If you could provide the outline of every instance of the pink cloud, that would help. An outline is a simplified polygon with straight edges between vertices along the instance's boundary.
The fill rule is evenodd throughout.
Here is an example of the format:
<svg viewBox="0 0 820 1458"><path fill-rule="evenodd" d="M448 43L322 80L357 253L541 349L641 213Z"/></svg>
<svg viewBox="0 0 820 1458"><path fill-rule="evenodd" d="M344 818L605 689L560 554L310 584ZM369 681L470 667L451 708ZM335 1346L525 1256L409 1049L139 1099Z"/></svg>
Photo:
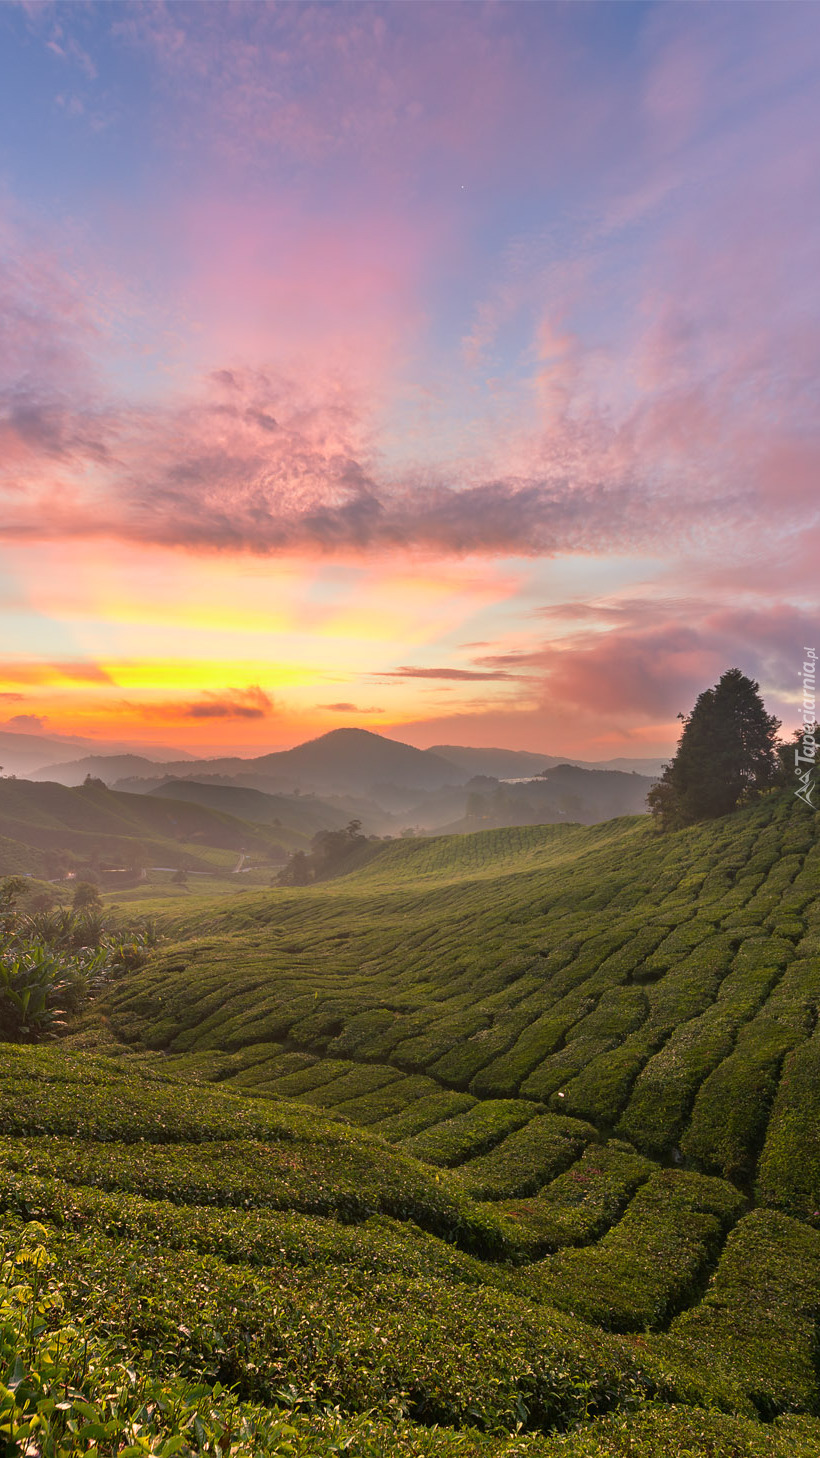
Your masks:
<svg viewBox="0 0 820 1458"><path fill-rule="evenodd" d="M595 626L531 648L477 658L478 664L510 671L525 670L529 676L516 704L505 712L519 728L539 713L544 734L539 746L551 752L566 752L568 727L589 745L627 742L636 735L651 736L663 754L677 737L676 715L690 710L699 692L713 684L726 668L736 666L758 681L770 710L791 723L797 670L802 664L803 644L813 644L817 619L803 609L783 603L752 609L724 606L712 610L693 598L687 604L637 598L616 604L591 605L599 622L609 619L613 626ZM539 704L537 711L530 707L534 695Z"/></svg>
<svg viewBox="0 0 820 1458"><path fill-rule="evenodd" d="M445 7L424 0L403 13L376 5L347 4L342 7L248 5L209 7L196 14L181 7L139 7L116 19L111 29L123 43L149 53L157 65L157 81L171 92L176 107L184 100L177 146L203 148L235 165L271 155L314 167L354 156L383 184L399 190L420 166L460 165L460 181L509 161L506 145L512 124L524 139L532 136L535 124L559 123L561 103L571 90L566 73L566 54L559 38L533 58L526 41L500 7L480 10L460 5ZM544 156L543 144L528 149Z"/></svg>
<svg viewBox="0 0 820 1458"><path fill-rule="evenodd" d="M724 562L776 534L782 556L808 526L819 447L810 389L820 361L816 276L818 135L807 74L818 25L758 7L741 30L713 8L653 10L641 38L641 82L632 95L621 72L572 99L572 47L562 21L533 59L505 13L420 5L405 28L375 7L254 7L144 8L118 15L112 26L124 45L149 53L180 119L184 145L207 117L202 163L180 201L123 225L174 264L164 289L183 294L173 325L191 336L172 344L149 388L129 388L116 327L77 268L6 236L3 306L7 374L0 382L4 535L115 535L198 550L480 553L692 553ZM428 283L444 257L443 279L476 216L455 222L455 161L469 180L497 162L563 177L577 151L566 122L585 111L589 194L567 235L541 227L508 240L481 290L478 248L462 262L472 317L452 334L468 341L466 372L431 352ZM407 399L423 385L438 396L443 437L451 429L458 447L426 467L414 459ZM163 282L147 281L158 293L145 335L165 341ZM487 355L498 354L511 386L478 379ZM363 157L392 169L391 185L356 163ZM282 177L282 157L301 160L300 183ZM511 356L507 326L523 335ZM442 198L439 167L451 173Z"/></svg>

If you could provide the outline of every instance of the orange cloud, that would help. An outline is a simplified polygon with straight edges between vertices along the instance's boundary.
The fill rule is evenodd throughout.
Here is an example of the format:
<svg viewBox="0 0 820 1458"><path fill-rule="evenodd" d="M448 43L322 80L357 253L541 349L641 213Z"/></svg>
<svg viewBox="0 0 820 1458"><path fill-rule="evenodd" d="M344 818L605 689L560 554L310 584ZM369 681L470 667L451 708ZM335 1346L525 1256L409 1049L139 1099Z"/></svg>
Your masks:
<svg viewBox="0 0 820 1458"><path fill-rule="evenodd" d="M504 669L495 669L488 671L444 667L432 668L407 666L373 675L381 679L387 678L410 679L422 679L452 681L472 681L513 680L518 676Z"/></svg>
<svg viewBox="0 0 820 1458"><path fill-rule="evenodd" d="M146 717L154 719L159 718L171 721L188 720L257 720L269 718L274 710L274 703L271 697L257 685L251 685L244 689L227 689L221 693L204 690L199 699L192 701L172 701L129 706Z"/></svg>

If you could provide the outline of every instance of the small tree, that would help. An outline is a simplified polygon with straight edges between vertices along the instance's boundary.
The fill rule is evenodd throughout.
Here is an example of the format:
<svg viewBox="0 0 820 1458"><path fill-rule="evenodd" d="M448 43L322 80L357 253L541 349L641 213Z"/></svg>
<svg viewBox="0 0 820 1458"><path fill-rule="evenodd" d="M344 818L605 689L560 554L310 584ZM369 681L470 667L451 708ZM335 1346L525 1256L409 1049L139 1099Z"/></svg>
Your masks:
<svg viewBox="0 0 820 1458"><path fill-rule="evenodd" d="M284 886L300 886L307 885L313 878L312 868L307 854L299 849L292 854L287 864L280 873L277 883Z"/></svg>
<svg viewBox="0 0 820 1458"><path fill-rule="evenodd" d="M0 886L0 906L11 910L16 907L21 898L27 897L30 889L26 878L18 875L6 877Z"/></svg>
<svg viewBox="0 0 820 1458"><path fill-rule="evenodd" d="M690 715L682 716L683 728L676 755L647 797L648 807L663 830L675 829L729 813L754 799L777 783L779 767L776 750L776 736L780 721L767 714L759 692L759 685L734 668L725 672L715 687L700 694Z"/></svg>
<svg viewBox="0 0 820 1458"><path fill-rule="evenodd" d="M361 822L354 818L344 829L320 831L312 837L310 855L300 850L293 853L278 879L280 885L292 886L305 885L317 879L323 879L344 869L352 854L368 844L368 839L361 831Z"/></svg>
<svg viewBox="0 0 820 1458"><path fill-rule="evenodd" d="M97 909L101 906L101 898L98 886L90 881L79 881L75 887L72 900L74 910L79 911Z"/></svg>

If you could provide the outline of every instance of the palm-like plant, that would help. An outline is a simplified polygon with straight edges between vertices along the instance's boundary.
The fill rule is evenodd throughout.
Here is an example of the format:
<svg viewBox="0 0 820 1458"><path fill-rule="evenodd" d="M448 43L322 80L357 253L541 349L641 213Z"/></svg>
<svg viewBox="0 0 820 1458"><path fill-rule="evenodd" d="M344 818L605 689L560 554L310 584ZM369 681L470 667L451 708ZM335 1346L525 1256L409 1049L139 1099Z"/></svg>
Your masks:
<svg viewBox="0 0 820 1458"><path fill-rule="evenodd" d="M0 1040L31 1042L57 1036L70 1013L76 1012L111 977L143 965L158 937L152 924L146 923L119 934L106 928L100 910L91 908L79 912L63 909L26 915L11 911L0 926Z"/></svg>
<svg viewBox="0 0 820 1458"><path fill-rule="evenodd" d="M8 953L0 961L0 1035L23 1041L33 1041L55 1030L62 1018L65 1009L60 1006L70 988L70 979L65 977L62 959L42 946L34 946L29 949Z"/></svg>

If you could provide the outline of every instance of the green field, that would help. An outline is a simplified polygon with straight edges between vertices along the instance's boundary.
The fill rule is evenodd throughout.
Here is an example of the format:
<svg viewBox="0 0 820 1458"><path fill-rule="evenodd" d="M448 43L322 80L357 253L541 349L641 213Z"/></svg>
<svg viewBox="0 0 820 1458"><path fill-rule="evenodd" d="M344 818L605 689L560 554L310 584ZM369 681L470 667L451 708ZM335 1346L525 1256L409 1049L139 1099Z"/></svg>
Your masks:
<svg viewBox="0 0 820 1458"><path fill-rule="evenodd" d="M771 796L753 810L663 838L642 818L587 827L528 827L386 843L360 871L319 885L221 895L133 893L135 913L153 897L165 941L145 967L117 980L66 1047L5 1047L0 1076L0 1229L18 1264L0 1280L0 1332L8 1333L32 1268L45 1292L29 1353L32 1375L0 1402L22 1425L43 1401L55 1433L71 1420L87 1437L53 1453L184 1452L328 1455L586 1455L590 1458L806 1458L820 1453L820 1034L820 863L816 820L789 796Z"/></svg>

